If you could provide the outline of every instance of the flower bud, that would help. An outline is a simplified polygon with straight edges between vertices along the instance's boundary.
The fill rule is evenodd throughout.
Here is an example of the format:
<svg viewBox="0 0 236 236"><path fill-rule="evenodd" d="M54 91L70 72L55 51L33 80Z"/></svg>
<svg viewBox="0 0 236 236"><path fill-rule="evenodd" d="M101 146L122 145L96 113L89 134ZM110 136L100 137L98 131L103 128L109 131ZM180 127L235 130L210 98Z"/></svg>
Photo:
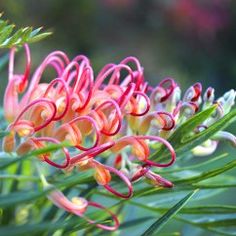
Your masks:
<svg viewBox="0 0 236 236"><path fill-rule="evenodd" d="M236 137L232 134L228 132L224 131L218 131L212 138L212 139L217 141L220 140L231 142L229 143L233 145L232 146L236 147Z"/></svg>
<svg viewBox="0 0 236 236"><path fill-rule="evenodd" d="M97 165L96 164L95 169L94 177L99 185L104 185L108 184L111 180L111 177L110 172L101 165Z"/></svg>
<svg viewBox="0 0 236 236"><path fill-rule="evenodd" d="M169 181L165 179L161 176L149 170L145 175L145 176L150 183L157 187L161 187L172 188L173 186L173 184Z"/></svg>
<svg viewBox="0 0 236 236"><path fill-rule="evenodd" d="M217 141L208 140L203 143L203 144L198 146L193 149L192 150L193 155L198 156L203 156L210 155L216 150L218 143Z"/></svg>
<svg viewBox="0 0 236 236"><path fill-rule="evenodd" d="M235 103L236 92L232 89L231 90L227 92L221 97L216 101L223 107L224 115L227 114Z"/></svg>
<svg viewBox="0 0 236 236"><path fill-rule="evenodd" d="M13 152L13 151L15 147L15 133L14 131L10 131L10 133L6 136L3 138L3 150L6 152Z"/></svg>

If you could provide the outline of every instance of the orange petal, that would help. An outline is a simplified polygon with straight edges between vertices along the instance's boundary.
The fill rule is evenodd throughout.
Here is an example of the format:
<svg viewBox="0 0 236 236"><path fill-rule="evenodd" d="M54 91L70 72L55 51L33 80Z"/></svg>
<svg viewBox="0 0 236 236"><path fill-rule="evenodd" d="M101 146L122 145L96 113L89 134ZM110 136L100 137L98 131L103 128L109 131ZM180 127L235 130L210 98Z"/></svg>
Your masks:
<svg viewBox="0 0 236 236"><path fill-rule="evenodd" d="M15 146L15 132L13 131L11 131L9 135L5 136L3 140L3 150L6 152L12 152L14 150Z"/></svg>
<svg viewBox="0 0 236 236"><path fill-rule="evenodd" d="M109 183L111 180L111 176L109 171L103 167L99 165L96 165L95 169L94 178L96 179L97 183L101 185L105 185Z"/></svg>

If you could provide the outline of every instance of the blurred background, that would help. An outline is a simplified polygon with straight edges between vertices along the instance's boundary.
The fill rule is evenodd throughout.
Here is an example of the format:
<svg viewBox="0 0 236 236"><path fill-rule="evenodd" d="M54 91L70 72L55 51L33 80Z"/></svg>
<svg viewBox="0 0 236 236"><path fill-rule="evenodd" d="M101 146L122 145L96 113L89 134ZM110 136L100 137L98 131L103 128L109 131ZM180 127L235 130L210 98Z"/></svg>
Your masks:
<svg viewBox="0 0 236 236"><path fill-rule="evenodd" d="M50 0L41 0L37 1L27 0L9 0L0 2L0 11L4 13L3 18L15 23L17 27L32 26L36 27L43 26L47 30L53 31L53 35L41 42L31 45L33 64L34 69L48 53L57 49L65 51L71 58L79 54L85 54L90 58L96 73L107 63L120 61L125 57L132 55L138 57L145 69L145 77L153 85L157 84L162 79L167 76L175 78L184 90L196 82L202 82L204 90L209 86L216 87L216 93L218 97L231 88L236 88L236 1L230 0L101 0ZM0 92L2 96L7 80L7 73L0 74L1 82ZM20 72L24 63L24 58L19 54L17 60L17 67ZM185 230L186 235L205 235L205 232L193 232L188 226ZM234 192L223 195L226 200L235 204ZM216 203L221 197L214 199ZM172 225L173 229L179 225Z"/></svg>
<svg viewBox="0 0 236 236"><path fill-rule="evenodd" d="M231 0L142 0L67 0L42 0L38 1L24 0L9 0L0 2L0 9L4 14L3 18L15 23L17 27L30 26L38 27L42 26L54 32L52 36L44 41L31 46L33 55L33 61L35 68L50 51L58 49L65 51L72 57L78 54L84 54L90 57L96 72L105 64L111 62L119 62L122 58L132 55L138 57L145 69L146 78L151 84L155 84L166 76L170 76L174 78L185 88L198 81L204 84L204 88L211 86L216 87L217 95L221 95L226 90L236 86L236 59L234 55L236 51L236 2Z"/></svg>

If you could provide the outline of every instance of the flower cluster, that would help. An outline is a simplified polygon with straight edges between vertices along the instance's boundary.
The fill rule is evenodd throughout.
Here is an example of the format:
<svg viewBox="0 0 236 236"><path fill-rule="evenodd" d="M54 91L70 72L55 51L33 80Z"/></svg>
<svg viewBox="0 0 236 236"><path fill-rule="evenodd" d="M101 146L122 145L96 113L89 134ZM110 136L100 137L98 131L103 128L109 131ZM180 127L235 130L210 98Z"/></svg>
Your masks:
<svg viewBox="0 0 236 236"><path fill-rule="evenodd" d="M200 108L205 109L216 103L218 105L215 113L197 128L196 132L200 132L229 112L234 103L236 93L232 89L222 97L215 101L213 88L208 88L202 97L202 87L200 83L193 84L181 97L181 90L177 83L171 78L166 78L155 87L151 87L145 80L142 66L135 57L127 57L118 64L108 64L104 66L95 78L89 59L84 56L80 55L71 60L62 51L56 51L48 55L38 67L30 78L31 61L29 48L25 44L26 61L24 74L15 74L14 65L15 48L10 50L9 79L4 99L4 106L5 116L9 124L8 129L9 135L4 138L3 147L6 152L16 152L21 155L35 149L41 148L50 143L60 144L65 141L70 144L69 148L63 147L58 154L47 153L39 155L38 159L56 168L62 169L68 172L78 172L92 169L97 183L116 196L123 198L130 198L133 193L132 183L140 180L145 179L156 186L170 188L173 184L152 170L156 167L160 168L169 167L175 162L176 156L174 149L167 140L174 131L178 127L196 113ZM58 189L50 193L48 197L59 207L73 214L83 217L90 222L103 229L112 230L117 228L119 224L116 216L100 204L76 197L70 201ZM223 131L217 133L214 137L191 151L196 155L208 155L214 152L220 139L226 139L236 144L235 137L231 134ZM89 206L102 209L108 212L114 220L114 226L99 224L87 218L84 214ZM166 147L170 153L170 159L165 162L156 162L150 159L150 155L157 145L158 143ZM127 193L120 192L110 184L115 175L127 186ZM45 70L49 67L55 69L55 76L51 81L43 79ZM44 181L45 188L49 185Z"/></svg>

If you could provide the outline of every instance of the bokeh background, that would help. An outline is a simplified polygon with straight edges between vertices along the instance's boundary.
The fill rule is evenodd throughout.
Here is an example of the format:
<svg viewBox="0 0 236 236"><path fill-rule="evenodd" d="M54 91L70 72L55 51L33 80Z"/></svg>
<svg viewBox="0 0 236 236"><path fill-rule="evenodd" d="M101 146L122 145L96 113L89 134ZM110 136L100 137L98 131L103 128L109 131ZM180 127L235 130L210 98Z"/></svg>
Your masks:
<svg viewBox="0 0 236 236"><path fill-rule="evenodd" d="M236 1L230 0L69 0L41 0L37 1L27 0L1 0L0 5L0 11L4 12L3 18L15 23L17 27L32 26L36 27L44 26L46 30L53 31L53 35L47 39L31 46L33 57L33 67L35 68L49 52L59 49L64 51L72 57L78 54L85 54L90 58L96 73L107 63L121 61L124 57L132 55L139 58L145 70L145 77L153 86L166 76L172 76L185 89L195 82L201 82L205 89L209 86L216 87L216 95L222 95L225 91L236 87ZM1 80L0 92L2 96L7 80L6 70L0 74ZM235 198L231 191L223 196L228 201L235 205ZM193 232L188 226L185 230L186 235L205 235L204 232ZM25 59L19 53L17 67L21 71ZM181 228L180 224L172 224L172 229Z"/></svg>
<svg viewBox="0 0 236 236"><path fill-rule="evenodd" d="M33 62L35 67L51 50L59 49L68 53L71 57L81 53L89 56L96 72L105 64L111 62L118 62L123 58L130 55L138 57L145 69L145 76L153 85L166 76L172 76L185 88L198 81L203 83L204 87L215 86L219 94L235 85L236 79L236 2L231 0L124 0L47 0L33 1L29 0L9 0L0 2L0 9L4 14L3 18L7 18L18 26L43 26L54 33L50 38L32 46Z"/></svg>

